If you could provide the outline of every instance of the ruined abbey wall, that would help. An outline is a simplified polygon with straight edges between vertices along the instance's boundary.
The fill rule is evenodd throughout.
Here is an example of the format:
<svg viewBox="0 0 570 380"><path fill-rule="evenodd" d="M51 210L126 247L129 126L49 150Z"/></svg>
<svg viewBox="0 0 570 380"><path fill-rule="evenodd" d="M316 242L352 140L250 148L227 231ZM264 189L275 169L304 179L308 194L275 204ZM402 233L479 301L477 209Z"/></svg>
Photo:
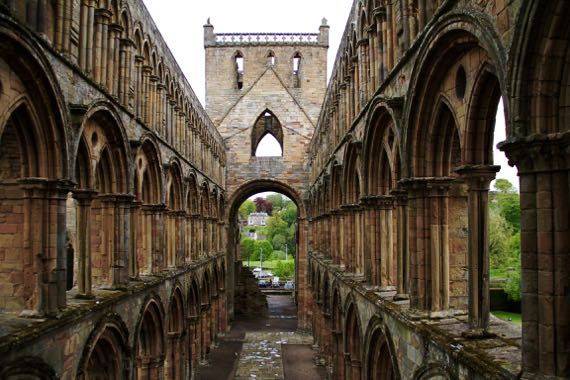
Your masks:
<svg viewBox="0 0 570 380"><path fill-rule="evenodd" d="M224 208L225 154L222 139L178 67L141 1L62 1L54 2L0 1L0 311L2 322L0 332L0 379L34 378L49 379L99 378L188 378L199 360L205 358L218 332L226 330L225 226L219 210Z"/></svg>
<svg viewBox="0 0 570 380"><path fill-rule="evenodd" d="M472 379L477 378L570 378L570 351L564 342L570 335L570 325L567 312L569 276L566 263L568 255L568 125L567 120L568 28L563 25L570 13L567 2L499 1L371 1L354 1L309 151L310 192L307 204L310 230L309 249L312 291L317 311L313 315L313 329L332 378ZM498 169L493 163L493 132L497 107L501 96L505 106L507 140L498 144L518 170L521 190L522 330L489 316L489 287L488 192Z"/></svg>

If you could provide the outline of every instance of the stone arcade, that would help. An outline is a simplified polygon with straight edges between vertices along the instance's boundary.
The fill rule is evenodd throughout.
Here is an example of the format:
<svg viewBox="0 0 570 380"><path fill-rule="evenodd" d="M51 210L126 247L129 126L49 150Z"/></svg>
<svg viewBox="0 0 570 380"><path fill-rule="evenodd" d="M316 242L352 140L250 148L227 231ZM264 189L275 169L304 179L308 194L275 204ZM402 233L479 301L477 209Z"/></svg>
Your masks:
<svg viewBox="0 0 570 380"><path fill-rule="evenodd" d="M298 206L297 302L300 328L310 329L331 379L570 379L570 182L568 177L570 132L570 0L354 0L328 86L325 75L328 28L324 19L318 33L218 34L209 22L204 26L207 72L206 108L199 103L141 1L107 0L0 0L0 379L189 379L233 318L234 286L240 267L237 240L237 208L244 199L260 190L275 190L290 196ZM507 140L498 144L518 170L521 190L522 330L489 317L488 188L498 169L493 163L493 130L497 105L501 96L505 104ZM269 133L284 149L281 157L255 157L255 147Z"/></svg>

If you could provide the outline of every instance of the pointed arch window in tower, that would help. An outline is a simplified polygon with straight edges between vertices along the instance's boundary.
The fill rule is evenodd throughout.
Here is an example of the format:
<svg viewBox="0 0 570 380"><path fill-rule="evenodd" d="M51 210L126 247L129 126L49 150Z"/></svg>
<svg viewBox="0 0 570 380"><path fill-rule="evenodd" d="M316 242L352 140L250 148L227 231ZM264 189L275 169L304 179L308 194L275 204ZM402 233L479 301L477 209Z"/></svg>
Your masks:
<svg viewBox="0 0 570 380"><path fill-rule="evenodd" d="M244 58L242 53L238 51L238 52L235 53L234 57L235 61L236 79L236 84L238 89L242 89L243 87L244 62Z"/></svg>
<svg viewBox="0 0 570 380"><path fill-rule="evenodd" d="M256 121L252 130L251 142L252 150L251 152L252 156L260 157L264 156L266 157L283 156L283 133L281 125L278 119L270 110L267 109L260 114Z"/></svg>
<svg viewBox="0 0 570 380"><path fill-rule="evenodd" d="M301 62L301 56L299 52L296 52L294 56L293 57L293 62L292 60L293 66L293 87L298 88L300 87L301 82L300 78Z"/></svg>

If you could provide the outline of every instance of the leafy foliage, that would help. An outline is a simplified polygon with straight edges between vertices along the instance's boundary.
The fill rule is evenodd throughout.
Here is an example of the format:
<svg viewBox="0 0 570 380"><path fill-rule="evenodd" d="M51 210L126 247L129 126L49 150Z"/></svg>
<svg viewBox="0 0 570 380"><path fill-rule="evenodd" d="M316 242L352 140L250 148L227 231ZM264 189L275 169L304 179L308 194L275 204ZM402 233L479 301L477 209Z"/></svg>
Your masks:
<svg viewBox="0 0 570 380"><path fill-rule="evenodd" d="M239 213L240 218L245 219L247 219L249 215L250 214L256 210L256 206L254 202L248 199L247 200L243 202L238 211Z"/></svg>
<svg viewBox="0 0 570 380"><path fill-rule="evenodd" d="M268 201L264 198L258 197L256 198L255 198L254 202L256 206L256 211L259 212L265 212L270 215L272 214L272 206L271 202Z"/></svg>
<svg viewBox="0 0 570 380"><path fill-rule="evenodd" d="M520 206L519 195L514 187L508 180L502 179L498 179L495 184L495 192L490 194L489 218L489 239L490 261L491 267L495 273L499 273L506 274L506 280L505 291L510 298L517 301L521 299L520 282Z"/></svg>
<svg viewBox="0 0 570 380"><path fill-rule="evenodd" d="M273 248L270 242L266 240L255 240L255 244L254 245L252 254L250 258L252 260L260 260L261 256L262 253L263 255L263 260L271 260L272 258Z"/></svg>
<svg viewBox="0 0 570 380"><path fill-rule="evenodd" d="M252 254L254 250L255 240L247 237L244 238L240 240L240 249L241 257L242 259L246 259L251 258L251 254Z"/></svg>
<svg viewBox="0 0 570 380"><path fill-rule="evenodd" d="M275 275L280 277L289 278L293 277L294 273L294 261L292 260L286 260L288 261L281 260L283 261L278 261L276 266L274 269L274 273Z"/></svg>

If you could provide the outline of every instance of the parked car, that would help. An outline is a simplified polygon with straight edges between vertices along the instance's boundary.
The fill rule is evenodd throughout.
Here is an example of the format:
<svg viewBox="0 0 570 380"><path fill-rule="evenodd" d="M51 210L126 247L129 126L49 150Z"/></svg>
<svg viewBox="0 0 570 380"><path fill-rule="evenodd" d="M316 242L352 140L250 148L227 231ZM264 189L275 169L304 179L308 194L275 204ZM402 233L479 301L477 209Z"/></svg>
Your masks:
<svg viewBox="0 0 570 380"><path fill-rule="evenodd" d="M286 281L286 282L284 286L285 289L292 290L294 289L294 281Z"/></svg>
<svg viewBox="0 0 570 380"><path fill-rule="evenodd" d="M269 286L269 285L268 281L264 279L260 279L258 282L258 286L261 288L265 288Z"/></svg>
<svg viewBox="0 0 570 380"><path fill-rule="evenodd" d="M280 278L276 276L274 277L273 278L271 286L274 288L278 288L280 285Z"/></svg>

